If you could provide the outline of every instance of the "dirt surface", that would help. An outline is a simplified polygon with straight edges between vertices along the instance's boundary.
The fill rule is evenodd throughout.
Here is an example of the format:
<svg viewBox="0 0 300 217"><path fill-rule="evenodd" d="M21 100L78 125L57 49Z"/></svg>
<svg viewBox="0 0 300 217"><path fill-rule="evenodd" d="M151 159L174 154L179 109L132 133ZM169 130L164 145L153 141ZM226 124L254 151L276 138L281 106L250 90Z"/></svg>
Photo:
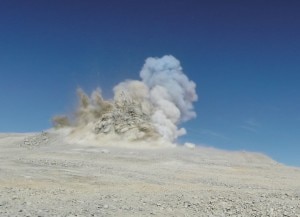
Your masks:
<svg viewBox="0 0 300 217"><path fill-rule="evenodd" d="M129 216L255 216L300 216L300 169L284 166L261 154L242 152L230 152L201 147L193 149L184 147L168 148L127 148L69 144L65 144L60 136L51 133L33 135L25 134L0 134L0 216Z"/></svg>

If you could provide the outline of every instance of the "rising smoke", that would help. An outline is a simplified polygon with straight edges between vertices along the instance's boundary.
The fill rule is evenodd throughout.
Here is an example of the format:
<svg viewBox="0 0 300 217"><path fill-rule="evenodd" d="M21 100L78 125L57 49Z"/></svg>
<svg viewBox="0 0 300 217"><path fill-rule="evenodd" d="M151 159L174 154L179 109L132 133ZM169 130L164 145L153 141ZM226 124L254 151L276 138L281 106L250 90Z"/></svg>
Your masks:
<svg viewBox="0 0 300 217"><path fill-rule="evenodd" d="M72 130L70 135L79 135L83 139L89 137L96 141L104 136L108 136L112 138L118 137L130 140L140 140L159 139L169 142L174 142L180 136L184 135L187 131L183 128L177 128L181 123L197 117L193 107L193 102L197 101L196 84L192 81L184 74L179 61L174 57L170 55L166 55L161 58L147 58L143 67L140 73L141 80L127 80L120 83L113 88L114 94L114 98L110 100L104 100L101 94L101 90L98 88L89 96L81 89L77 90L80 102L75 114L75 118L71 119L66 116L57 116L53 118L53 123L56 128L63 128L67 127Z"/></svg>

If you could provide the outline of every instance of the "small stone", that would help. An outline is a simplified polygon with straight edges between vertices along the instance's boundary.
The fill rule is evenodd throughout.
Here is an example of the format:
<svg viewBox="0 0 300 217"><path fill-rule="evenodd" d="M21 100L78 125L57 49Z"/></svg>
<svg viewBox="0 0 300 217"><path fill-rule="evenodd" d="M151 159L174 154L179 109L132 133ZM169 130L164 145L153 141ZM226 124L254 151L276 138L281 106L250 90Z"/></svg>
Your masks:
<svg viewBox="0 0 300 217"><path fill-rule="evenodd" d="M106 149L102 149L101 152L101 153L106 154L110 153L110 151Z"/></svg>
<svg viewBox="0 0 300 217"><path fill-rule="evenodd" d="M172 212L174 210L170 207L168 207L167 210L168 212Z"/></svg>
<svg viewBox="0 0 300 217"><path fill-rule="evenodd" d="M191 204L185 203L184 206L186 208L188 208L190 205Z"/></svg>

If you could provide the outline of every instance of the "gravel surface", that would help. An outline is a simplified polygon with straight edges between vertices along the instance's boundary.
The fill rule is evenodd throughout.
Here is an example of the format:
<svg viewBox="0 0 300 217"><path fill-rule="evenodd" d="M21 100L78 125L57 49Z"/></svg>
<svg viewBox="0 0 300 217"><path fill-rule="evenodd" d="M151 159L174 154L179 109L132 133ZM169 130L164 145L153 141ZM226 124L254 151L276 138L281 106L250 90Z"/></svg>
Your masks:
<svg viewBox="0 0 300 217"><path fill-rule="evenodd" d="M300 217L300 169L282 165L261 154L244 152L230 152L201 147L193 149L183 147L155 149L122 148L118 147L68 145L63 143L60 137L52 133L41 134L0 134L0 216L59 216L63 217L80 216L198 216L281 216Z"/></svg>

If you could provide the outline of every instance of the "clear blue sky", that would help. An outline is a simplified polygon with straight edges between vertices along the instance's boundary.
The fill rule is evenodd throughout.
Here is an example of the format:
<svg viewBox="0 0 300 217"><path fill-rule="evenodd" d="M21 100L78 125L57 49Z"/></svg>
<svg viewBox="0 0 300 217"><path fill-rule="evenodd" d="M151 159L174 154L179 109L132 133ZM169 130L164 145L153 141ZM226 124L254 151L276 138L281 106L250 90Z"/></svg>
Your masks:
<svg viewBox="0 0 300 217"><path fill-rule="evenodd" d="M0 0L0 132L17 132L40 131L51 126L50 118L56 114L69 112L76 104L75 89L80 86L89 91L100 85L107 97L112 95L111 88L119 82L127 78L138 79L138 74L147 57L171 54L180 60L185 72L189 78L196 82L199 100L195 105L198 118L184 124L189 133L179 141L187 141L232 150L246 150L262 152L283 163L300 166L300 4L300 0L253 0L249 1L231 0L203 0L104 0L96 1L56 0L46 1Z"/></svg>

